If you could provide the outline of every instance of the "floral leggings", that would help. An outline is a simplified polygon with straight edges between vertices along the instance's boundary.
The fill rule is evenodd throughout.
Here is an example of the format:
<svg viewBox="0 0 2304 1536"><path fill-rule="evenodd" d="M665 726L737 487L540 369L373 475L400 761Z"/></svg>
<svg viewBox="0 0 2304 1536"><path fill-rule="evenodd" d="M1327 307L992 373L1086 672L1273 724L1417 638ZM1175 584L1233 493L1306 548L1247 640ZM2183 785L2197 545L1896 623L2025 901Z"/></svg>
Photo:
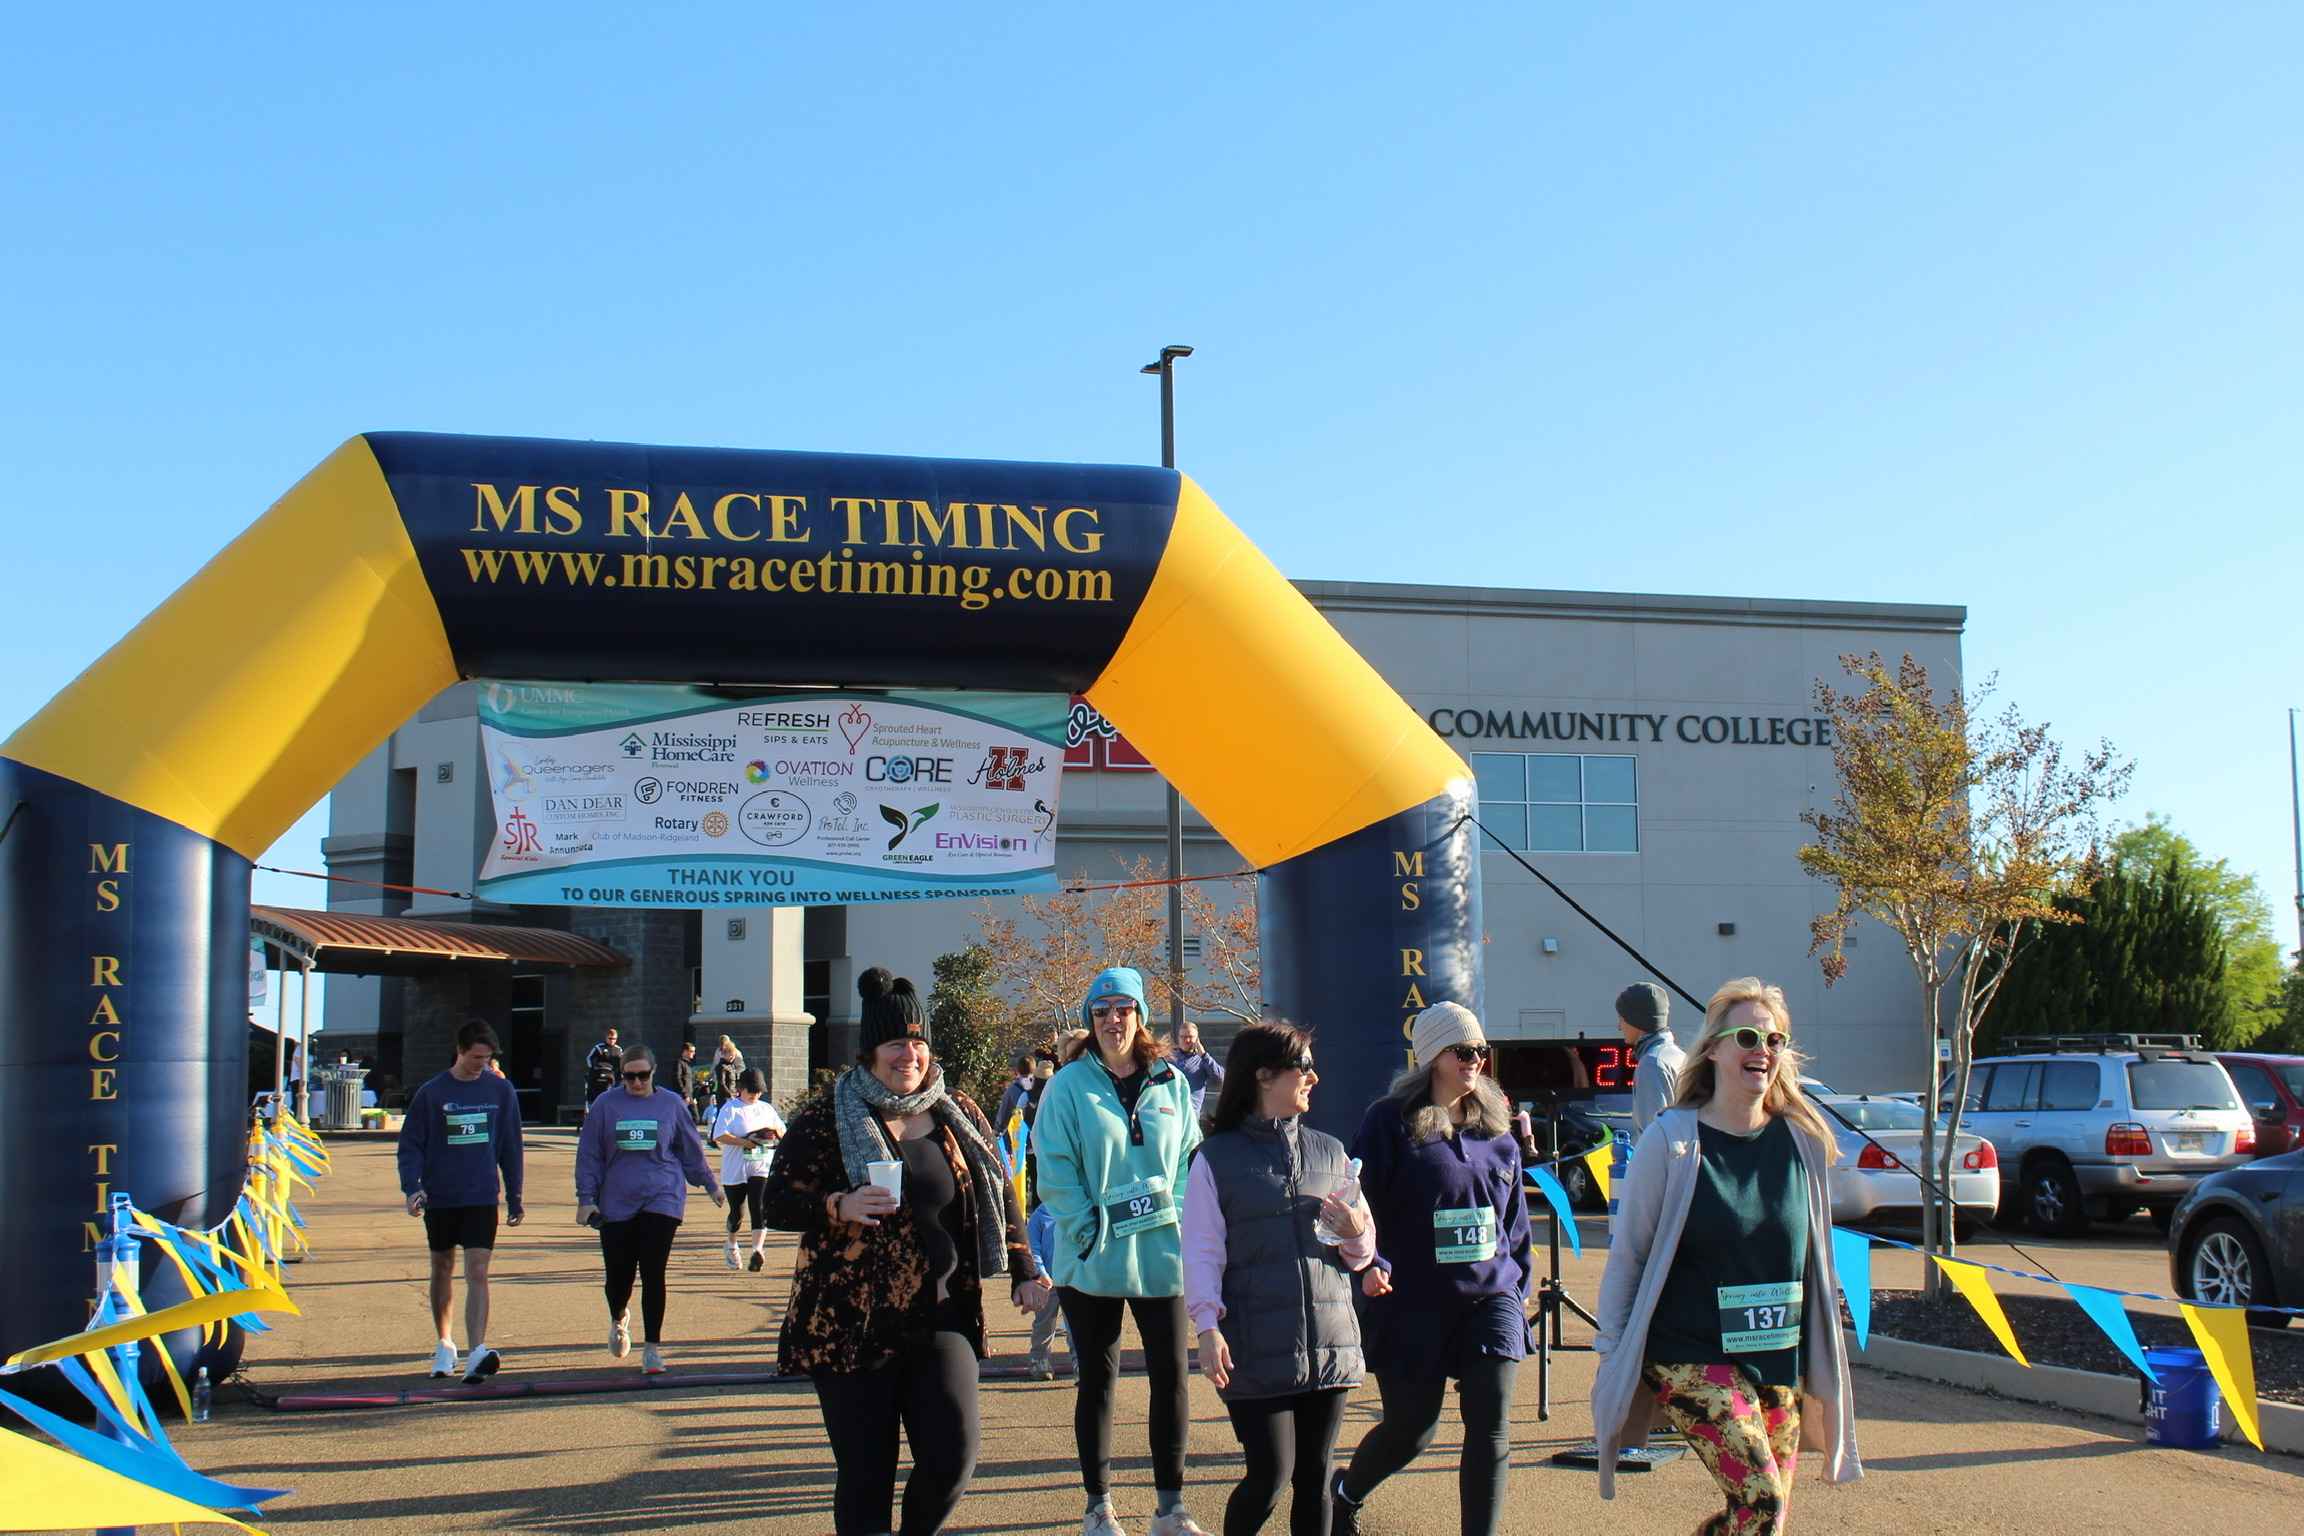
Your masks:
<svg viewBox="0 0 2304 1536"><path fill-rule="evenodd" d="M1696 1536L1768 1536L1783 1529L1798 1459L1800 1428L1797 1389L1758 1384L1748 1372L1726 1364L1651 1364L1644 1368L1643 1379L1656 1394L1659 1407L1708 1467L1726 1498L1726 1509L1698 1526Z"/></svg>

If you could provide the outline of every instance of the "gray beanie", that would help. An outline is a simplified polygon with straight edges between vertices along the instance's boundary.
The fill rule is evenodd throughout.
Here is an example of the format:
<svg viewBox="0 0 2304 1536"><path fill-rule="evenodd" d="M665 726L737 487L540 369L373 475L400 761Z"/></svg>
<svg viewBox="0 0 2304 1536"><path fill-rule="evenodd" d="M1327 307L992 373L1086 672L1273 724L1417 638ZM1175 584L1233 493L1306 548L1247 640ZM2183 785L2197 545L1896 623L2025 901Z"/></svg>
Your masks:
<svg viewBox="0 0 2304 1536"><path fill-rule="evenodd" d="M1669 996L1662 987L1653 983L1636 983L1625 988L1618 996L1615 1003L1616 1013L1621 1020L1644 1033L1653 1034L1665 1028L1669 1010Z"/></svg>

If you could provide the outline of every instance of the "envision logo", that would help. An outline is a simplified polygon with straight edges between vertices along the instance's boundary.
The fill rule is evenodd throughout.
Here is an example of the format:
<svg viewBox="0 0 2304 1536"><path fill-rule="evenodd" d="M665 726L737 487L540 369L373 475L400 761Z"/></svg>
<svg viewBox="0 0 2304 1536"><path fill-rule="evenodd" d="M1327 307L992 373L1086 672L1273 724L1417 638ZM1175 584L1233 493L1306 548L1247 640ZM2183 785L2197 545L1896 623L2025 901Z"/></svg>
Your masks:
<svg viewBox="0 0 2304 1536"><path fill-rule="evenodd" d="M902 844L910 834L937 814L939 803L931 803L909 815L884 803L879 808L882 817L897 829L887 844L887 848L892 851Z"/></svg>

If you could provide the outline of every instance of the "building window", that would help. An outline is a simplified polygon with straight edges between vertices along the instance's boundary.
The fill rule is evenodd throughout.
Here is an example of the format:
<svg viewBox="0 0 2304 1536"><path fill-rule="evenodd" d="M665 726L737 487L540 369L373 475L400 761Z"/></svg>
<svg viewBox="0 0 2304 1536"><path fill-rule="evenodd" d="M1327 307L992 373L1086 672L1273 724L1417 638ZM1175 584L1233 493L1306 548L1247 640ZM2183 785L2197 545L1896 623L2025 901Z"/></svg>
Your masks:
<svg viewBox="0 0 2304 1536"><path fill-rule="evenodd" d="M826 960L803 961L802 1002L803 1009L812 1015L819 1025L826 1023L831 1007L831 963Z"/></svg>
<svg viewBox="0 0 2304 1536"><path fill-rule="evenodd" d="M1639 851L1637 758L1627 755L1517 754L1476 752L1470 755L1479 790L1483 851L1634 853Z"/></svg>

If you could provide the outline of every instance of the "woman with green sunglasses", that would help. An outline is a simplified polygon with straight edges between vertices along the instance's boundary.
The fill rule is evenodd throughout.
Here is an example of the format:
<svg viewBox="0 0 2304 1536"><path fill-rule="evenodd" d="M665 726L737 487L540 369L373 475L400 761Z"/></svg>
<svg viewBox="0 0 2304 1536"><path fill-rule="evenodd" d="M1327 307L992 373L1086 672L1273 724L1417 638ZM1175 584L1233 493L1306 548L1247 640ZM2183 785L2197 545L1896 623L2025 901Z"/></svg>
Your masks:
<svg viewBox="0 0 2304 1536"><path fill-rule="evenodd" d="M1617 1446L1643 1444L1654 1412L1660 1408L1715 1477L1727 1506L1705 1529L1782 1531L1801 1448L1820 1450L1827 1484L1861 1477L1832 1253L1827 1173L1837 1143L1801 1088L1782 989L1748 976L1724 984L1707 1003L1704 1028L1681 1076L1678 1098L1641 1136L1624 1180L1601 1291L1596 1351L1603 1356L1592 1394L1601 1494L1612 1498Z"/></svg>

